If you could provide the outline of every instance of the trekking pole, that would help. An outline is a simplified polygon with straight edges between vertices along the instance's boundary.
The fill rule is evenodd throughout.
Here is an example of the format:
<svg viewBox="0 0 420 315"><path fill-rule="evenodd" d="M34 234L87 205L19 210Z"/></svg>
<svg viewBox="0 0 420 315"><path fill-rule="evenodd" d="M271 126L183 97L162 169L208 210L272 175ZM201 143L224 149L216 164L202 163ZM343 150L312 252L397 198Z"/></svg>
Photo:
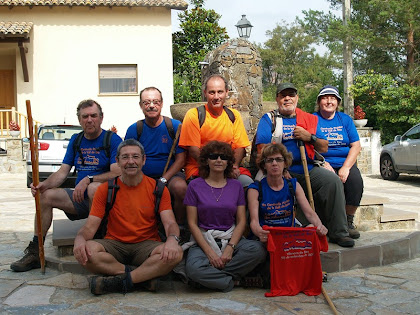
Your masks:
<svg viewBox="0 0 420 315"><path fill-rule="evenodd" d="M310 179L306 157L305 148L304 144L302 140L298 140L298 144L299 146L302 164L304 171L305 180L307 188L308 194L309 202L313 210L315 211L315 209L312 191Z"/></svg>
<svg viewBox="0 0 420 315"><path fill-rule="evenodd" d="M175 148L180 134L182 125L179 125L176 133L173 142L171 149L169 153L168 159L165 166L164 170L162 174L166 173L168 167L173 153L174 153Z"/></svg>
<svg viewBox="0 0 420 315"><path fill-rule="evenodd" d="M303 142L302 140L298 140L299 150L300 148L301 159L304 171L305 176L305 180L307 187L309 200L312 210L315 211L315 209L312 191L310 179L307 162L306 157L305 147ZM321 285L322 292L326 300L332 311L335 315L339 314L323 285Z"/></svg>
<svg viewBox="0 0 420 315"><path fill-rule="evenodd" d="M28 119L28 123L30 146L32 169L33 185L36 187L39 183L39 167L38 152L38 148L37 127L34 134L34 129L32 116L30 100L26 100L26 104ZM40 192L36 189L35 197L36 215L38 240L39 248L39 254L41 269L42 274L45 274L45 263L44 248L42 230L41 211L40 196Z"/></svg>

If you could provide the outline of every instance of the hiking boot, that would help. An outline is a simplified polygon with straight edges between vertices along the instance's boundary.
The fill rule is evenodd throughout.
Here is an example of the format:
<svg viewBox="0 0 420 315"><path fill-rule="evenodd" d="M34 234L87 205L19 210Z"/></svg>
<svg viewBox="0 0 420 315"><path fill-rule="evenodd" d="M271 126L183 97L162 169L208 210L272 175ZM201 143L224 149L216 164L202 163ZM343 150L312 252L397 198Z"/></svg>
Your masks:
<svg viewBox="0 0 420 315"><path fill-rule="evenodd" d="M348 227L349 236L353 239L357 239L361 236L360 235L359 231L357 231L356 227L353 222L354 218L354 215L347 215L347 219Z"/></svg>
<svg viewBox="0 0 420 315"><path fill-rule="evenodd" d="M136 287L140 287L142 289L153 292L157 292L159 288L159 285L160 283L158 278L154 278L143 282L137 283L135 285Z"/></svg>
<svg viewBox="0 0 420 315"><path fill-rule="evenodd" d="M31 241L28 246L24 251L25 255L19 260L15 262L13 262L10 266L11 269L17 272L23 272L28 271L32 269L40 268L39 250L38 243Z"/></svg>
<svg viewBox="0 0 420 315"><path fill-rule="evenodd" d="M118 292L125 294L133 289L133 285L131 281L130 273L125 273L120 275L112 276L95 276L90 279L90 285L91 293L96 295L100 295L105 293Z"/></svg>
<svg viewBox="0 0 420 315"><path fill-rule="evenodd" d="M259 275L255 276L247 276L241 279L239 285L243 287L250 287L263 288L264 286L264 282L263 278Z"/></svg>
<svg viewBox="0 0 420 315"><path fill-rule="evenodd" d="M329 241L332 243L335 243L342 247L353 247L355 243L354 244L354 240L350 237L346 236L347 237L343 237L335 238L329 237Z"/></svg>

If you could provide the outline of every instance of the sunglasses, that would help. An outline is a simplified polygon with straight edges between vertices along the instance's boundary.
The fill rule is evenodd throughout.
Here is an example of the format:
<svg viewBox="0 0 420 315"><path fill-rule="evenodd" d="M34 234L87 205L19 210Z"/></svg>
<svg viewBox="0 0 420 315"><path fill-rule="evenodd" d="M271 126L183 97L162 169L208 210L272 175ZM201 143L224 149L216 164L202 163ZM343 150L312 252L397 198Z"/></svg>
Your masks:
<svg viewBox="0 0 420 315"><path fill-rule="evenodd" d="M215 153L213 153L208 155L208 159L212 160L216 160L220 157L221 160L228 160L229 157L227 155L223 154Z"/></svg>

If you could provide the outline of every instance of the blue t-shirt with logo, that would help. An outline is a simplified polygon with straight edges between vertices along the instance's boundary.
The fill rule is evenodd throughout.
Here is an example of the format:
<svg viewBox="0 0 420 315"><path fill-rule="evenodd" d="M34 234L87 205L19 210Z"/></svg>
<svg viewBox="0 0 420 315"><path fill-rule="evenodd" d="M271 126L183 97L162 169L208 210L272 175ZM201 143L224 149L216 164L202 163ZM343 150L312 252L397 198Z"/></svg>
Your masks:
<svg viewBox="0 0 420 315"><path fill-rule="evenodd" d="M296 117L292 118L283 118L283 123L282 144L286 146L287 150L292 153L293 159L292 165L289 168L290 171L295 173L302 174L304 173L303 167L301 161L301 157L300 150L298 145L298 141L294 137L294 130L296 126ZM272 137L272 131L271 133L272 123L270 117L266 113L261 119L258 125L256 136L256 145L261 144L267 144L271 143ZM318 123L316 132L316 136L321 139L325 139L320 129ZM308 170L310 170L314 167L306 153L306 158L308 162Z"/></svg>
<svg viewBox="0 0 420 315"><path fill-rule="evenodd" d="M105 150L99 150L97 149L103 147L103 143L106 132L107 131L103 130L100 136L93 140L89 140L83 137L81 141L80 147L84 160L84 166L83 164L79 152L74 152L74 147L73 145L78 135L79 134L74 134L70 139L66 153L62 163L75 167L78 173L77 174L76 184L85 177L89 175L94 176L110 171L110 165L116 162L117 149L122 140L117 134L113 133L111 139L110 156L107 158Z"/></svg>
<svg viewBox="0 0 420 315"><path fill-rule="evenodd" d="M328 141L328 152L322 154L327 162L330 163L333 168L341 168L350 150L350 144L360 140L357 130L351 117L343 112L336 112L333 119L329 120L322 117L319 112L313 114L318 116L318 124L324 136Z"/></svg>
<svg viewBox="0 0 420 315"><path fill-rule="evenodd" d="M144 147L146 155L146 162L142 170L145 175L155 178L162 176L163 171L168 159L169 153L173 144L173 140L169 134L165 121L163 119L162 122L158 127L149 127L145 121L143 121L143 130L140 139L137 138L137 123L132 124L127 130L125 140L130 139L138 140ZM176 154L184 152L185 150L177 145L169 165L168 168L173 164ZM181 122L171 118L175 134Z"/></svg>
<svg viewBox="0 0 420 315"><path fill-rule="evenodd" d="M261 226L265 225L273 227L289 227L293 225L293 197L290 192L288 184L286 180L284 180L284 187L279 191L274 190L268 185L266 177L261 180L262 198L259 208L259 222ZM248 189L255 189L259 191L259 182L255 182L249 185ZM294 191L296 191L296 185L297 179L295 178L289 179L292 183Z"/></svg>

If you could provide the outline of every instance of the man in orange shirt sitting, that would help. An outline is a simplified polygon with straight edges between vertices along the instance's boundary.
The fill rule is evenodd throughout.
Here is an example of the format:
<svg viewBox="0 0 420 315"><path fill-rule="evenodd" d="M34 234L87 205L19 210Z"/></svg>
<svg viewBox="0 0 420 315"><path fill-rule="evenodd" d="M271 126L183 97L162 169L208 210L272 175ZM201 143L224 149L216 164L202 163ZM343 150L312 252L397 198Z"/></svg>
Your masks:
<svg viewBox="0 0 420 315"><path fill-rule="evenodd" d="M234 173L236 178L242 183L243 187L247 187L252 181L249 171L239 167L242 160L245 155L245 148L250 144L240 113L236 110L225 107L224 104L229 91L227 81L221 75L215 74L209 77L205 82L204 94L207 100L205 107L193 108L188 111L184 117L182 130L180 136L179 145L188 150L188 156L185 168L187 180L198 176L198 166L197 162L200 152L200 148L210 141L215 140L224 142L230 144L235 153Z"/></svg>
<svg viewBox="0 0 420 315"><path fill-rule="evenodd" d="M101 184L96 191L90 213L86 223L79 231L74 241L74 255L78 262L91 272L106 276L95 276L90 279L91 292L96 295L108 292L126 292L131 291L138 287L156 291L158 282L156 278L167 274L181 261L183 253L182 249L179 245L179 229L172 210L169 191L164 188L159 208L159 213L167 238L166 242L162 243L158 233L157 218L155 214L155 193L156 181L142 173L142 169L146 159L143 146L136 140L131 139L123 141L118 147L116 160L123 174L116 180L119 189L112 207L108 215L107 231L104 239L92 239L104 218L108 192L108 183Z"/></svg>

